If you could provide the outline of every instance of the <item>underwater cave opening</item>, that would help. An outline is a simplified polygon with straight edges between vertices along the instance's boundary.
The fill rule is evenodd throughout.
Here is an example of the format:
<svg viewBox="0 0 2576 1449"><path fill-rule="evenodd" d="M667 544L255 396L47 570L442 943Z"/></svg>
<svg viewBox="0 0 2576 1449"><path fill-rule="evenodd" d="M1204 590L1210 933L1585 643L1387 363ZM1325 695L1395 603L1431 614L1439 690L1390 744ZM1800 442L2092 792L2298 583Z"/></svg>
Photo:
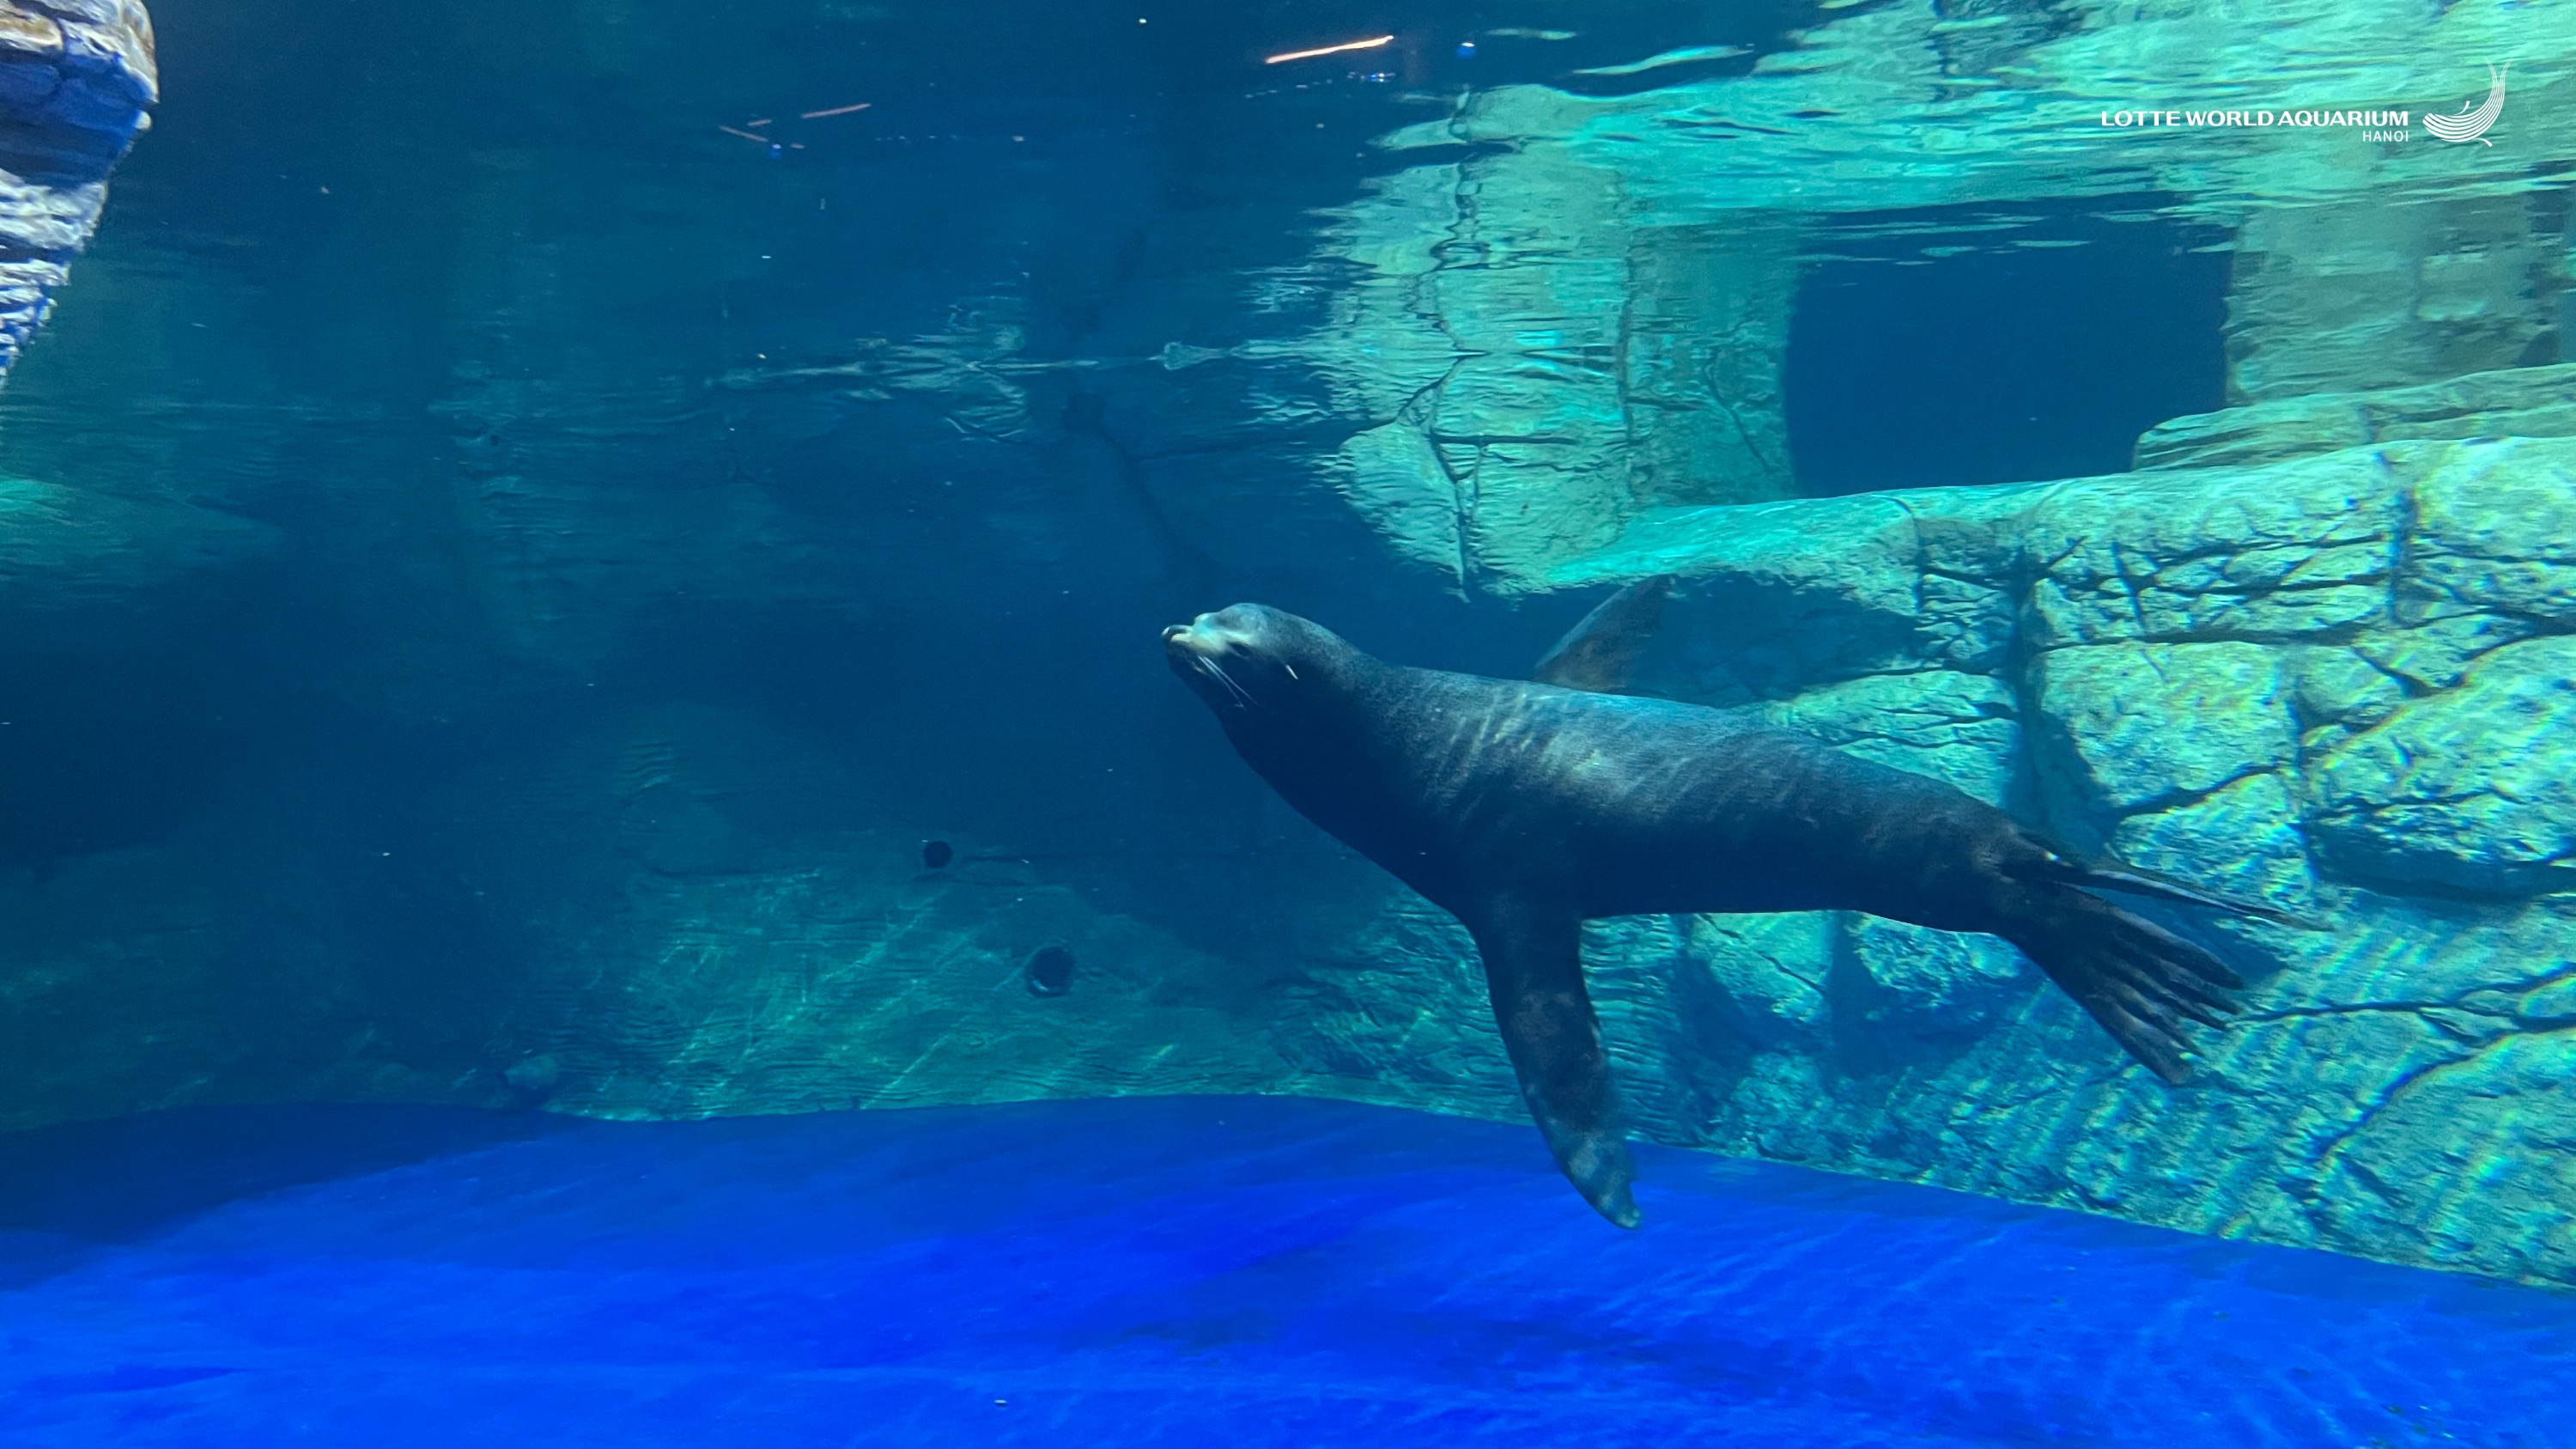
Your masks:
<svg viewBox="0 0 2576 1449"><path fill-rule="evenodd" d="M2127 471L2137 435L2162 421L2224 406L2227 369L2223 333L2230 268L2225 231L2160 210L2161 198L2130 197L2056 206L1947 208L1856 217L1819 235L1804 259L1790 323L1784 386L1786 420L1799 493L1820 497L1895 488L2032 481Z"/></svg>

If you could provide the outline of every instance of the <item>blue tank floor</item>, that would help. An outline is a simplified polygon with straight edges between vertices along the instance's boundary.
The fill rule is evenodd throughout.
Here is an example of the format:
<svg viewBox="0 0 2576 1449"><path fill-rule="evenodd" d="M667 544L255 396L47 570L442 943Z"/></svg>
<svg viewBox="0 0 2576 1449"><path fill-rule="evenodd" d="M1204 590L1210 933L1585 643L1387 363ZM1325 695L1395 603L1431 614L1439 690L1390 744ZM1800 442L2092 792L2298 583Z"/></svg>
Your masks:
<svg viewBox="0 0 2576 1449"><path fill-rule="evenodd" d="M290 1108L193 1111L0 1137L0 1442L12 1446L671 1446L1016 1445L1249 1449L1379 1445L1762 1446L2469 1446L2538 1449L2576 1444L2576 1298L2310 1254L2237 1245L1938 1192L1647 1149L1642 1233L1605 1226L1556 1178L1530 1130L1313 1101L1190 1098L636 1125L419 1109Z"/></svg>

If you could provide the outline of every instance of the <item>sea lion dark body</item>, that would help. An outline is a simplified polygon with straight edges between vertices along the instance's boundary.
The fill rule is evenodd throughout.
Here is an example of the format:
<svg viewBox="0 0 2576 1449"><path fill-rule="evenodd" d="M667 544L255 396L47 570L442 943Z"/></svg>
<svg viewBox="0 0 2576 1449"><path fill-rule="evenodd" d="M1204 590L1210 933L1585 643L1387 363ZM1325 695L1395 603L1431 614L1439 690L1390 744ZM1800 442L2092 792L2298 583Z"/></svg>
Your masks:
<svg viewBox="0 0 2576 1449"><path fill-rule="evenodd" d="M1226 725L1239 751L1296 809L1464 920L1499 893L1545 901L1584 919L1634 914L1857 910L1955 931L1998 931L2006 919L1977 898L1981 858L2015 848L2022 838L2009 817L1938 781L1853 758L1799 735L1716 710L1656 699L1608 696L1531 683L1377 665L1345 697L1351 714L1304 733Z"/></svg>
<svg viewBox="0 0 2576 1449"><path fill-rule="evenodd" d="M1579 968L1581 921L1628 914L1854 910L1939 929L2002 935L2035 959L2133 1053L2170 1081L2182 1077L2183 1019L2219 1024L2233 975L2206 952L2084 890L2083 885L2234 906L2142 872L2076 861L2001 811L1937 780L1861 760L1789 731L1704 706L1388 665L1295 615L1245 604L1165 632L1173 668L1213 707L1236 749L1294 808L1462 920L1480 947L1496 1014L1531 1108L1566 1174L1602 1214L1625 1226L1636 1221L1599 1032Z"/></svg>

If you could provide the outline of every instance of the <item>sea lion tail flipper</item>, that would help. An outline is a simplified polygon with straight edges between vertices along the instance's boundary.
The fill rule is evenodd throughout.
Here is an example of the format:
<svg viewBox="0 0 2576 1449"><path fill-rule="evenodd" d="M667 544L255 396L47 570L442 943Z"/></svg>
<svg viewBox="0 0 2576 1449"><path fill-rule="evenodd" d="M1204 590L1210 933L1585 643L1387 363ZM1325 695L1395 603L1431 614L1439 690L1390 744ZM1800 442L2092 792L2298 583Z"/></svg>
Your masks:
<svg viewBox="0 0 2576 1449"><path fill-rule="evenodd" d="M1483 960L1495 1016L1529 1108L1562 1172L1600 1214L1619 1227L1635 1227L1640 1219L1631 1192L1633 1168L1619 1124L1598 1022L1580 970L1580 921L1569 912L1560 916L1517 902L1502 902L1467 919Z"/></svg>
<svg viewBox="0 0 2576 1449"><path fill-rule="evenodd" d="M1531 675L1534 682L1599 693L1620 693L1627 690L1639 656L1661 624L1665 604L1677 579L1673 574L1659 574L1624 587L1586 615L1543 656Z"/></svg>
<svg viewBox="0 0 2576 1449"><path fill-rule="evenodd" d="M2179 904L2191 905L2308 930L2332 929L2323 924L2261 902L2211 891L2160 873L2110 860L2080 860L2049 850L2041 877L2089 888L2123 893Z"/></svg>
<svg viewBox="0 0 2576 1449"><path fill-rule="evenodd" d="M2013 930L2008 936L2135 1058L2171 1085L2188 1078L2186 1021L2222 1030L2234 1006L2225 993L2243 986L2242 979L2209 950L2109 902L2071 889L2052 893L2038 919Z"/></svg>

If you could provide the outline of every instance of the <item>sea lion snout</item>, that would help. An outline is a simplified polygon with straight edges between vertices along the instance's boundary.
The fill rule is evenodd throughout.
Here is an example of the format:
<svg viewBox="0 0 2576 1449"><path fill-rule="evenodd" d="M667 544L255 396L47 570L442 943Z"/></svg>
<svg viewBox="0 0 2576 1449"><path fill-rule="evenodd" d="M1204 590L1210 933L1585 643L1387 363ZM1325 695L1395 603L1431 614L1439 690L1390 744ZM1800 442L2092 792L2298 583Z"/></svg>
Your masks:
<svg viewBox="0 0 2576 1449"><path fill-rule="evenodd" d="M1162 632L1167 658L1174 671L1211 705L1228 715L1257 706L1275 707L1285 699L1282 687L1293 690L1300 676L1293 661L1302 638L1291 627L1299 621L1261 605L1241 604L1199 616L1188 624L1169 626Z"/></svg>
<svg viewBox="0 0 2576 1449"><path fill-rule="evenodd" d="M1190 623L1170 625L1164 630L1162 636L1167 652L1177 663L1213 659L1225 652L1225 643L1212 628L1212 615L1202 614Z"/></svg>
<svg viewBox="0 0 2576 1449"><path fill-rule="evenodd" d="M1236 605L1221 611L1200 614L1189 623L1169 626L1162 632L1167 651L1174 655L1214 661L1254 648L1261 636L1264 612L1256 606Z"/></svg>
<svg viewBox="0 0 2576 1449"><path fill-rule="evenodd" d="M1169 666L1213 707L1221 709L1237 708L1249 702L1247 692L1228 674L1225 663L1231 643L1219 627L1216 614L1201 614L1190 623L1167 626L1162 635Z"/></svg>

